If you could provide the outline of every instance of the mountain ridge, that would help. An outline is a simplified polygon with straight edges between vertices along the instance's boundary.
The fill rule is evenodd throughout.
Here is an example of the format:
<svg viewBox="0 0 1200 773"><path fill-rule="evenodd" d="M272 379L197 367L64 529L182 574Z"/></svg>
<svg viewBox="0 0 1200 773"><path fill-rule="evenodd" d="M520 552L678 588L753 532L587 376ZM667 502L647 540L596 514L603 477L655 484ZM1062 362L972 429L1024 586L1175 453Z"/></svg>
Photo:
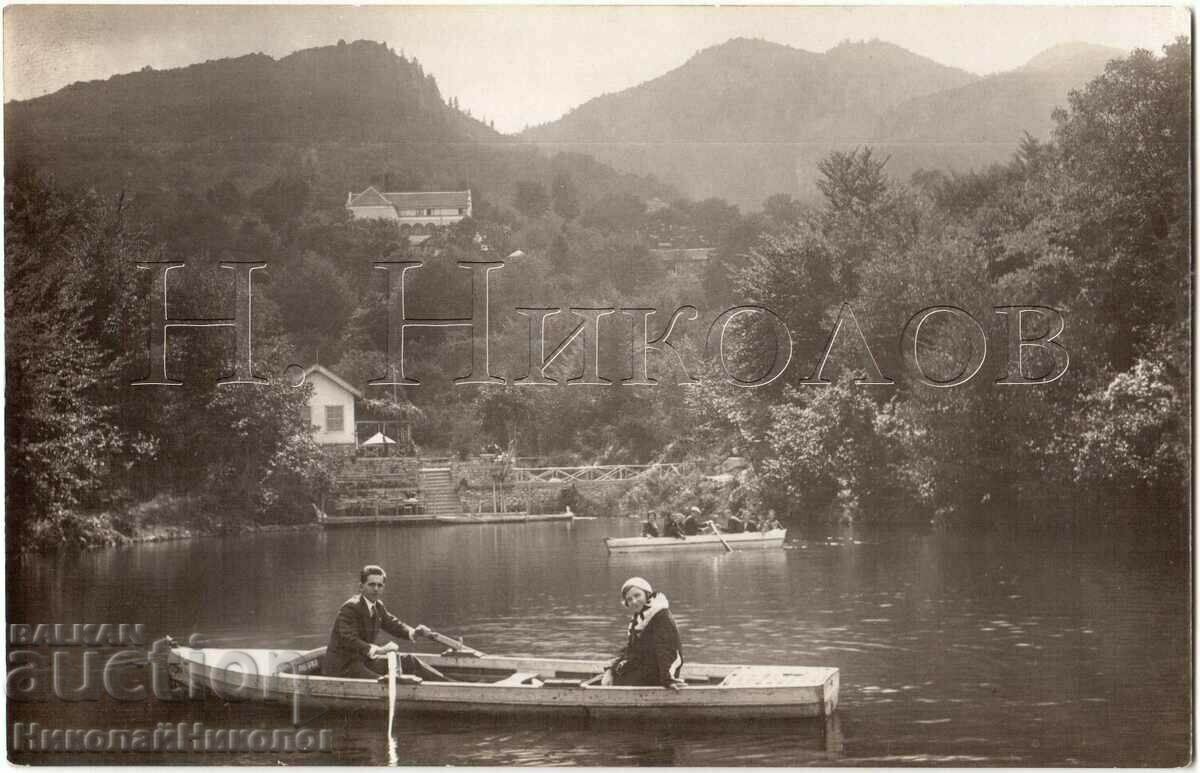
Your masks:
<svg viewBox="0 0 1200 773"><path fill-rule="evenodd" d="M1068 93L1103 72L1106 62L1128 53L1119 49L1084 43L1068 43L1053 46L1039 53L1018 68L984 77L977 81L943 92L916 98L891 109L882 116L876 138L880 140L919 142L944 141L991 143L1015 142L1026 132L1039 139L1048 140L1054 125L1052 111L1065 104Z"/></svg>
<svg viewBox="0 0 1200 773"><path fill-rule="evenodd" d="M1122 51L1084 43L1059 44L1037 54L1017 69L984 77L946 66L882 40L845 41L820 54L756 38L736 38L695 52L677 67L649 81L589 100L557 120L506 136L444 101L433 75L381 42L361 41L303 49L277 59L259 52L166 70L144 69L99 80L76 82L52 94L5 103L7 161L32 157L78 185L99 179L109 185L118 158L130 159L121 174L157 191L179 176L171 167L180 159L205 159L188 171L200 186L211 186L223 175L256 187L279 175L317 168L326 176L326 201L382 180L410 189L456 187L481 180L492 193L507 195L519 179L551 179L539 152L568 151L564 163L600 185L599 196L630 185L645 195L669 188L653 180L632 183L633 177L650 174L695 198L715 196L753 207L775 192L816 199L816 163L830 152L869 142L893 157L888 170L900 179L919 168L967 169L1006 159L1025 131L1043 138L1054 127L1050 112ZM592 155L599 163L584 163L578 154Z"/></svg>
<svg viewBox="0 0 1200 773"><path fill-rule="evenodd" d="M849 115L875 104L888 105L976 80L976 75L944 66L882 40L841 44L822 55L759 39L737 38L699 51L678 67L642 84L589 100L557 120L518 133L521 140L548 141L734 141L746 138L742 119L749 112L757 116L761 125L752 138L762 141L835 136L854 120ZM841 84L830 81L834 68L845 74ZM880 76L881 70L893 74L885 84ZM757 90L746 87L749 79L759 84Z"/></svg>
<svg viewBox="0 0 1200 773"><path fill-rule="evenodd" d="M581 189L596 196L632 192L645 197L678 195L671 187L637 174L620 173L595 160L572 155L550 158L509 138L443 100L435 79L415 60L399 55L382 42L339 43L300 50L276 59L259 52L163 70L145 69L100 80L76 82L51 94L5 104L5 169L24 164L49 173L71 188L127 191L162 208L228 183L249 192L285 178L310 180L315 202L322 207L339 210L348 191L360 191L372 184L403 190L472 188L496 201L511 198L517 181L532 180L548 185L560 173L573 175Z"/></svg>
<svg viewBox="0 0 1200 773"><path fill-rule="evenodd" d="M397 55L383 43L359 41L301 50L277 59L259 52L163 70L146 67L138 71L114 75L107 79L77 82L49 95L5 103L5 114L19 128L55 112L58 124L74 137L99 137L114 134L124 137L161 136L165 127L176 139L188 140L200 135L235 136L260 139L321 138L390 139L435 137L449 133L468 139L503 141L503 135L443 103L435 78L425 74L419 62ZM323 99L330 109L315 117L309 105ZM69 101L73 114L63 121L62 110Z"/></svg>
<svg viewBox="0 0 1200 773"><path fill-rule="evenodd" d="M1068 93L1102 72L1106 61L1125 52L1090 44L1065 44L1048 48L1014 70L985 77L946 66L883 40L845 41L820 54L757 39L737 38L697 52L676 68L650 81L587 101L560 118L515 135L539 148L587 152L619 169L647 171L679 186L694 197L719 196L752 207L778 192L816 200L817 163L830 152L869 143L893 157L888 170L901 179L921 168L964 170L1007 159L1025 132L1045 138L1053 127L1052 110L1066 102Z"/></svg>

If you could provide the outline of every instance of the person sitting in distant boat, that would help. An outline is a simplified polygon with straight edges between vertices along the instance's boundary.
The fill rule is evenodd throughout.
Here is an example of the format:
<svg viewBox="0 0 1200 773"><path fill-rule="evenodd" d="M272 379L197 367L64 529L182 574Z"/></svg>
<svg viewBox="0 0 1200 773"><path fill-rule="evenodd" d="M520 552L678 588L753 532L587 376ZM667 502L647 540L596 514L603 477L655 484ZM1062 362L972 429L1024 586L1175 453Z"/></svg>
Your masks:
<svg viewBox="0 0 1200 773"><path fill-rule="evenodd" d="M746 520L745 525L745 532L759 532L761 528L760 524L753 516L749 516Z"/></svg>
<svg viewBox="0 0 1200 773"><path fill-rule="evenodd" d="M395 641L379 647L374 641L381 629L392 636L410 641L431 636L431 630L423 625L410 627L391 614L382 603L381 596L386 580L386 572L378 565L366 565L360 572L360 592L346 601L339 610L322 663L322 674L328 676L377 680L388 673L386 657L389 652L398 652ZM399 668L401 673L418 676L425 680L448 681L445 676L409 653L400 657Z"/></svg>
<svg viewBox="0 0 1200 773"><path fill-rule="evenodd" d="M682 529L683 517L681 513L675 512L669 517L664 525L663 534L662 536L683 539L687 538Z"/></svg>
<svg viewBox="0 0 1200 773"><path fill-rule="evenodd" d="M634 613L629 625L627 642L618 656L606 668L601 681L602 686L659 686L678 690L687 684L680 677L683 659L678 629L670 612L667 596L653 590L649 582L638 576L625 581L621 589L622 603Z"/></svg>
<svg viewBox="0 0 1200 773"><path fill-rule="evenodd" d="M657 518L655 511L651 510L647 515L646 519L642 525L642 537L659 537L659 531L656 524Z"/></svg>
<svg viewBox="0 0 1200 773"><path fill-rule="evenodd" d="M736 514L730 514L724 532L732 534L741 533L745 531L745 524Z"/></svg>
<svg viewBox="0 0 1200 773"><path fill-rule="evenodd" d="M782 524L777 517L774 510L769 510L762 529L765 531L775 530L784 528Z"/></svg>
<svg viewBox="0 0 1200 773"><path fill-rule="evenodd" d="M692 506L684 519L682 527L683 534L687 536L693 536L699 534L701 528L700 523L701 512L700 508L696 506Z"/></svg>

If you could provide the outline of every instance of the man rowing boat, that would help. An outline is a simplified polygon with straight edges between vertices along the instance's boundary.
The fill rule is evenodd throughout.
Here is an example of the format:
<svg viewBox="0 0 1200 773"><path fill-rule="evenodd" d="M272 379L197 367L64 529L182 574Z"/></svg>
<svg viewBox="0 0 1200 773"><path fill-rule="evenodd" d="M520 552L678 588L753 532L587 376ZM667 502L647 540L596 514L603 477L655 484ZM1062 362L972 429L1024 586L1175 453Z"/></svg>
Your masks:
<svg viewBox="0 0 1200 773"><path fill-rule="evenodd" d="M360 592L346 601L339 610L322 664L322 673L326 676L372 679L387 675L386 653L399 651L394 641L382 646L374 643L381 629L394 637L413 641L430 636L431 630L423 624L411 628L389 612L380 598L386 581L386 572L378 565L367 565L360 571ZM446 677L411 654L405 654L400 659L400 672L428 680L446 681Z"/></svg>

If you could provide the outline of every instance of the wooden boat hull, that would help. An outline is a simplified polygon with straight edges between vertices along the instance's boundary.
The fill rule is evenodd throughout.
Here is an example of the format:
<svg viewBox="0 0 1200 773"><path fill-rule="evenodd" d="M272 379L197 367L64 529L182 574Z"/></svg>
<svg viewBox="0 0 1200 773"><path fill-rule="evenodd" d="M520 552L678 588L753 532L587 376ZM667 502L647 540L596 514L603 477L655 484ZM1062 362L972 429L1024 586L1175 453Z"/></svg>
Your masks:
<svg viewBox="0 0 1200 773"><path fill-rule="evenodd" d="M436 516L428 515L408 515L404 516L384 515L359 515L355 516L325 516L318 519L318 523L325 528L336 528L348 526L375 525L404 526L432 525L437 523Z"/></svg>
<svg viewBox="0 0 1200 773"><path fill-rule="evenodd" d="M686 664L682 672L689 685L679 691L658 687L604 687L586 682L602 674L604 663L598 661L496 656L468 657L459 654L421 655L421 660L456 680L448 682L423 681L416 677L401 676L397 685L397 708L403 711L497 715L549 714L589 718L638 718L659 721L690 719L807 717L830 715L836 710L840 678L836 668ZM168 653L168 669L174 681L208 689L229 700L252 700L333 708L387 710L388 682L318 676L312 673L323 649L304 652L291 650L204 650L176 647Z"/></svg>
<svg viewBox="0 0 1200 773"><path fill-rule="evenodd" d="M532 522L561 521L569 521L573 519L574 515L565 513L555 514L499 513L482 513L473 515L437 515L436 519L438 523L450 525L469 524L523 523Z"/></svg>
<svg viewBox="0 0 1200 773"><path fill-rule="evenodd" d="M649 537L605 538L606 547L610 553L704 551L725 551L725 542L734 550L757 550L781 548L786 538L787 529L776 529L765 532L723 533L719 537L712 533L689 536L683 539L671 537Z"/></svg>
<svg viewBox="0 0 1200 773"><path fill-rule="evenodd" d="M571 513L534 514L520 513L507 513L451 514L439 515L429 514L407 515L373 515L329 516L318 505L312 504L318 523L325 528L335 528L348 526L381 525L395 526L518 523L553 521L571 521L575 516Z"/></svg>

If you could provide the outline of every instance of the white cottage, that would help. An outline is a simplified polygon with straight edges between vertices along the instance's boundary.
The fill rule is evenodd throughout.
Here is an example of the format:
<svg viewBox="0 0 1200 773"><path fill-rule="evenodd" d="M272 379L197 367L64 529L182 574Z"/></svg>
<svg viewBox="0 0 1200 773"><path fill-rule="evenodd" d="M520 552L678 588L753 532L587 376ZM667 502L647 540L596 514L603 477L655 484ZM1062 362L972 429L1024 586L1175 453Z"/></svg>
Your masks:
<svg viewBox="0 0 1200 773"><path fill-rule="evenodd" d="M313 394L304 410L308 414L303 417L314 429L314 438L321 445L356 445L356 428L355 399L364 397L361 392L331 371L321 365L315 365L305 370L305 379L314 386Z"/></svg>
<svg viewBox="0 0 1200 773"><path fill-rule="evenodd" d="M411 192L380 192L372 186L358 194L348 193L346 207L354 219L381 219L393 221L400 225L442 226L451 225L472 216L471 191Z"/></svg>

